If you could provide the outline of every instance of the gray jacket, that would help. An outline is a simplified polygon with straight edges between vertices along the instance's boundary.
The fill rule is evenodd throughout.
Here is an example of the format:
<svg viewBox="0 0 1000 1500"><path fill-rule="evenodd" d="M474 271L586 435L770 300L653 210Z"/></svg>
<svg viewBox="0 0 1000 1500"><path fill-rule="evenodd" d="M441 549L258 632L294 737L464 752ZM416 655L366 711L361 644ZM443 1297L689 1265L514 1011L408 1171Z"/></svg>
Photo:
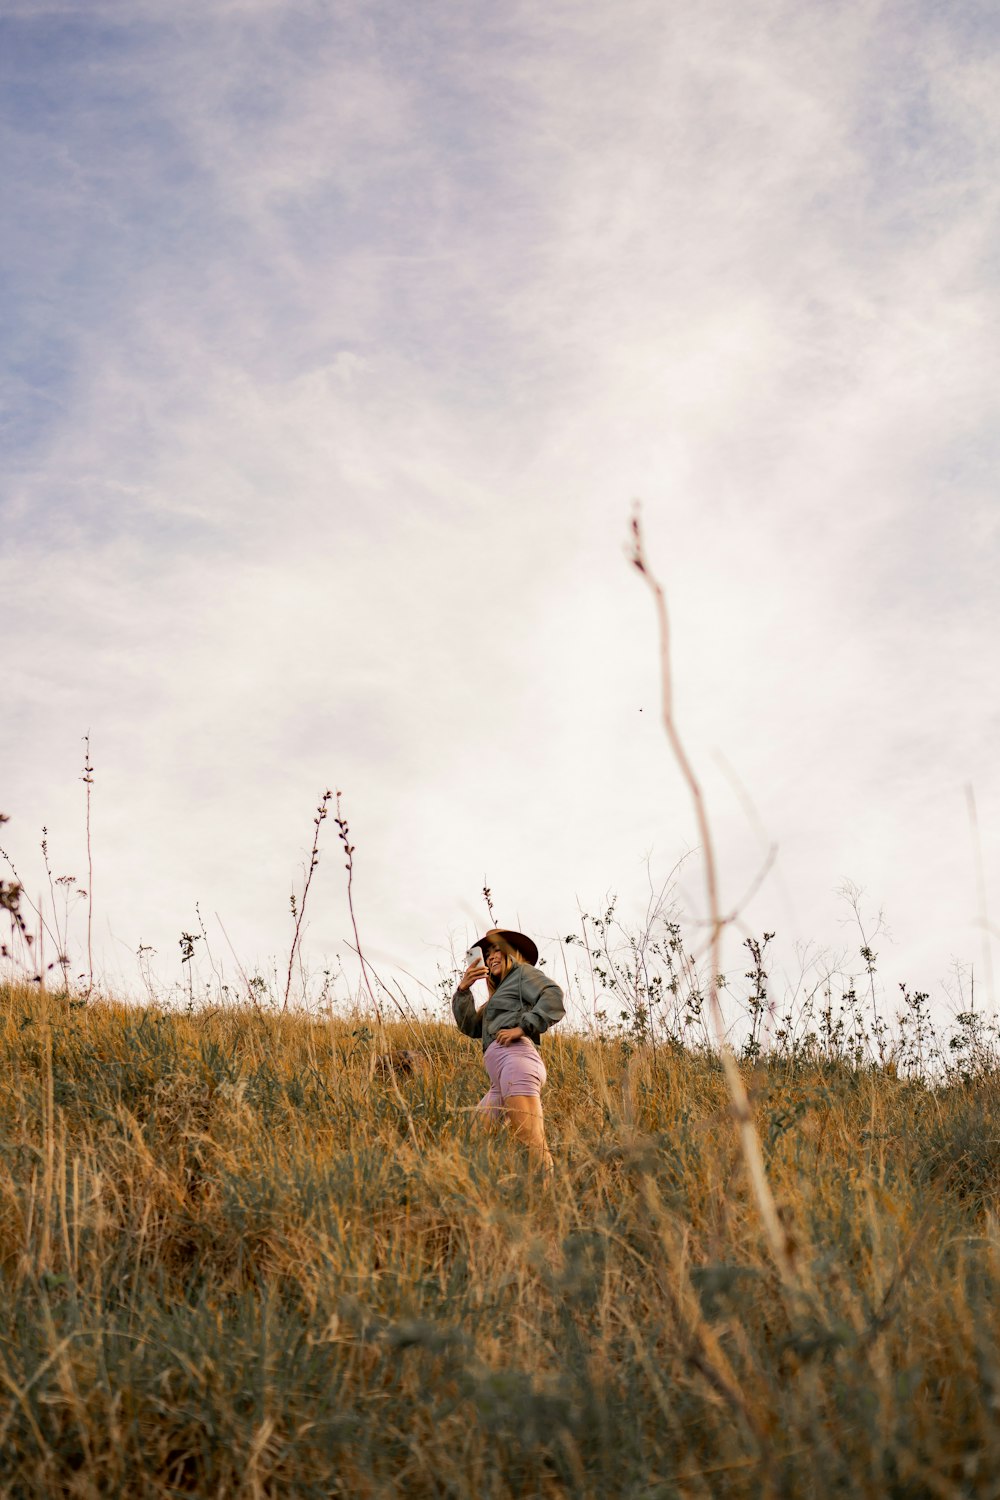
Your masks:
<svg viewBox="0 0 1000 1500"><path fill-rule="evenodd" d="M454 1018L461 1031L470 1037L481 1038L484 1053L495 1038L496 1032L505 1028L521 1027L529 1038L537 1044L540 1035L565 1015L563 991L540 970L526 964L515 964L501 982L483 1009L477 1013L471 990L457 989L452 1002Z"/></svg>

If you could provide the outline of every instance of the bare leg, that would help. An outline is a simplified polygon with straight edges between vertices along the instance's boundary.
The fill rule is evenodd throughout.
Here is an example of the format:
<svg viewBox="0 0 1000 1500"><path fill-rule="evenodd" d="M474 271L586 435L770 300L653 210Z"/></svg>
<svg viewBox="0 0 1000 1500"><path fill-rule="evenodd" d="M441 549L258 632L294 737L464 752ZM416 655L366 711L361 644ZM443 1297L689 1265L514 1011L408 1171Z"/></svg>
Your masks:
<svg viewBox="0 0 1000 1500"><path fill-rule="evenodd" d="M545 1140L544 1121L541 1100L537 1095L509 1096L505 1102L507 1120L516 1138L527 1147L532 1157L539 1161L548 1175L553 1169L553 1162Z"/></svg>

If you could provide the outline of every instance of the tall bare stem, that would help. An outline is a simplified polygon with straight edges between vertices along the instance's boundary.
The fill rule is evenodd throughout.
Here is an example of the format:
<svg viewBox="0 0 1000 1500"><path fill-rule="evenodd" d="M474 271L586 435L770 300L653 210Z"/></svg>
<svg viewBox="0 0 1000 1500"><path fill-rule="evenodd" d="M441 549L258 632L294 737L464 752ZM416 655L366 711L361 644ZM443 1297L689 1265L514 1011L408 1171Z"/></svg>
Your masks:
<svg viewBox="0 0 1000 1500"><path fill-rule="evenodd" d="M327 818L328 803L333 793L328 789L323 793L314 818L314 836L301 901L297 902L293 891L291 899L291 908L295 924L292 943L290 951L282 1011L287 1011L290 993L295 958L301 942L301 935L306 903L314 872L319 862L319 841L322 822Z"/></svg>
<svg viewBox="0 0 1000 1500"><path fill-rule="evenodd" d="M715 853L702 790L677 730L673 709L669 619L664 590L646 562L639 511L634 512L631 523L632 545L630 560L654 594L659 628L663 721L668 741L692 799L703 853L710 927L710 971L708 987L709 1005L748 1178L770 1248L782 1278L790 1287L798 1284L791 1244L780 1218L767 1177L760 1141L753 1119L749 1098L733 1052L728 1044L718 992L718 977L721 967L721 934L728 921L720 913Z"/></svg>
<svg viewBox="0 0 1000 1500"><path fill-rule="evenodd" d="M369 999L373 1005L380 1024L384 1025L383 1012L370 978L368 966L360 942L353 903L353 854L356 848L350 842L349 828L346 819L341 816L341 791L336 792L336 813L335 820L344 850L346 862L345 867L348 873L347 890L348 904L355 940L356 949L361 965L362 977Z"/></svg>
<svg viewBox="0 0 1000 1500"><path fill-rule="evenodd" d="M93 871L91 825L91 808L93 777L93 767L90 754L90 737L89 732L84 736L85 752L85 763L82 777L86 790L86 838L88 865L88 887L87 891L88 907L87 936L88 966L88 998L93 989L92 921L93 915Z"/></svg>

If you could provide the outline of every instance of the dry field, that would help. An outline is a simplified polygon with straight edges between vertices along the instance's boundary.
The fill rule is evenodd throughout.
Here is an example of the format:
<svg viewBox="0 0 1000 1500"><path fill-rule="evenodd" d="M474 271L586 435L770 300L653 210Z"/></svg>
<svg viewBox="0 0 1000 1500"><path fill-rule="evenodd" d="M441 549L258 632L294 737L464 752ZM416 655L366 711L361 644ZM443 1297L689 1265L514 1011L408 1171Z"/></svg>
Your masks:
<svg viewBox="0 0 1000 1500"><path fill-rule="evenodd" d="M772 1187L796 1248L793 1283L775 1274L748 1193L717 1060L677 1046L636 1050L558 1033L546 1040L547 1110L557 1175L546 1184L508 1138L485 1136L469 1110L485 1086L477 1047L443 1025L373 1031L363 1018L326 1020L232 1008L184 1015L99 1001L88 1005L9 985L0 989L0 1263L6 1315L0 1347L0 1494L14 1496L168 1496L661 1497L850 1495L855 1498L1000 1495L1000 1234L994 1207L1000 1152L1000 1080L987 1069L943 1089L821 1055L745 1066ZM386 1045L422 1049L428 1068L395 1084L373 1066Z"/></svg>

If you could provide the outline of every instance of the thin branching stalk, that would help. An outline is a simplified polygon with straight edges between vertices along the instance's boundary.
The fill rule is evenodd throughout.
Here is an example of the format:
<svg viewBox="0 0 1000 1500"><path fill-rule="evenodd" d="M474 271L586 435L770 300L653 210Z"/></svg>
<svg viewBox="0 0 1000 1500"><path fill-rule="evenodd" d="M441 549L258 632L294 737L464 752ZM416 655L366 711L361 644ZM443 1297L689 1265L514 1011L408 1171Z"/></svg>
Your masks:
<svg viewBox="0 0 1000 1500"><path fill-rule="evenodd" d="M46 973L44 940L45 924L41 912L44 896L40 892L38 902L35 908L38 914L38 923L35 938L36 943L37 971L35 977L37 983L43 991L46 987Z"/></svg>
<svg viewBox="0 0 1000 1500"><path fill-rule="evenodd" d="M296 955L300 945L306 902L314 873L319 861L319 842L321 826L328 814L328 803L333 793L328 789L323 793L314 818L314 836L301 899L297 904L294 891L291 898L291 908L295 923L292 945L290 950L282 1010L286 1013L288 1006L293 972Z"/></svg>
<svg viewBox="0 0 1000 1500"><path fill-rule="evenodd" d="M370 958L365 957L359 948L347 942L346 947L361 960L383 994L391 1000L399 1012L404 1023L411 1028L415 1023L419 1024L419 1020L412 1005L404 995L405 1005L398 1000L390 987L377 971ZM397 985L402 995L401 987Z"/></svg>
<svg viewBox="0 0 1000 1500"><path fill-rule="evenodd" d="M24 891L18 881L8 882L0 878L0 911L7 911L10 921L12 945L9 949L5 942L0 945L0 958L15 964L19 962L22 969L26 967L22 960L18 960L13 947L16 936L22 946L30 953L31 938L19 906Z"/></svg>
<svg viewBox="0 0 1000 1500"><path fill-rule="evenodd" d="M214 912L215 919L218 923L242 981L247 998L259 1014L261 1010L260 1001L240 960L234 948L227 931L218 912Z"/></svg>
<svg viewBox="0 0 1000 1500"><path fill-rule="evenodd" d="M199 902L195 901L195 909L202 938L205 944L205 949L218 989L218 995L221 1003L225 986L222 973L216 964L210 943L208 932L200 910Z"/></svg>
<svg viewBox="0 0 1000 1500"><path fill-rule="evenodd" d="M341 791L336 792L336 813L335 818L345 855L345 866L348 875L347 888L347 896L350 916L355 939L355 946L360 962L363 983L370 1002L374 1008L380 1024L384 1025L384 1016L369 976L368 966L361 946L353 903L353 855L356 847L350 843L349 829L346 819L341 816Z"/></svg>
<svg viewBox="0 0 1000 1500"><path fill-rule="evenodd" d="M593 957L591 953L586 927L586 916L580 911L583 944L586 952L592 987L593 1001L592 1020L595 1027L597 1026L598 1010L598 999Z"/></svg>
<svg viewBox="0 0 1000 1500"><path fill-rule="evenodd" d="M57 939L57 952L62 953L59 937L58 916L56 905L54 883L51 868L48 857L47 828L43 826L42 831L41 850L50 893L50 899ZM43 988L45 971L43 962L44 954L42 943L42 930L40 921L39 935L40 949L40 960L39 967ZM39 906L43 905L41 896Z"/></svg>
<svg viewBox="0 0 1000 1500"><path fill-rule="evenodd" d="M404 1008L376 973L365 955L361 945L353 902L353 855L356 847L351 843L347 821L341 814L341 793L338 789L335 821L344 850L346 859L345 867L348 873L347 892L349 911L355 939L354 950L359 958L364 989L374 1008L380 1024L384 1027L384 1015L371 980L391 999L405 1022L410 1025L412 1020Z"/></svg>
<svg viewBox="0 0 1000 1500"><path fill-rule="evenodd" d="M85 760L82 778L86 791L86 841L88 865L88 888L87 892L88 906L87 932L88 978L87 997L93 992L93 959L92 936L93 904L93 869L91 823L91 809L93 778L93 769L90 752L90 736L89 731L83 738L85 746Z"/></svg>
<svg viewBox="0 0 1000 1500"><path fill-rule="evenodd" d="M12 924L12 938L16 926L19 939L32 963L28 964L21 960L21 967L31 973L33 982L42 983L43 978L40 966L43 954L40 959L41 934L46 931L58 947L58 941L46 922L41 897L38 903L32 901L21 877L8 852L0 846L0 855L14 877L14 884L3 886L9 899L12 892L16 892L15 906L4 905L13 917L16 907L22 900L38 921L37 933L30 932L22 914L18 915L16 924ZM0 815L0 823L10 821L5 815ZM9 957L15 962L14 955L10 952ZM37 941L40 947L35 947Z"/></svg>
<svg viewBox="0 0 1000 1500"><path fill-rule="evenodd" d="M669 619L664 591L647 564L639 515L636 510L632 519L632 548L630 560L652 591L656 606L659 630L663 721L667 738L693 803L704 858L707 901L711 935L708 998L738 1134L750 1185L771 1251L783 1280L792 1287L798 1283L791 1244L780 1218L767 1176L759 1136L755 1127L749 1097L727 1037L718 994L718 977L721 971L721 935L726 922L720 912L715 854L703 793L677 729L673 709Z"/></svg>
<svg viewBox="0 0 1000 1500"><path fill-rule="evenodd" d="M410 1019L396 998L375 975L366 959L361 946L353 903L353 855L356 847L351 844L347 821L341 814L341 793L338 789L336 796L336 823L345 853L348 876L347 894L350 915L355 938L355 950L360 961L363 983L369 1000L374 1008L378 1021L379 1038L386 1066L386 1080L406 1120L409 1136L415 1148L420 1149L412 1113L399 1089L391 1050L388 1046L384 1015L371 982L370 973L393 1001L407 1025L411 1024ZM376 1059L372 1052L368 1082L370 1088L373 1079Z"/></svg>
<svg viewBox="0 0 1000 1500"><path fill-rule="evenodd" d="M47 827L43 826L42 831L41 850L49 888L54 930L57 949L57 961L62 969L63 979L63 990L68 993L69 985L68 932L69 926L69 890L74 883L73 877L65 876L54 879L48 855L48 840ZM56 888L57 884L61 887L64 895L64 909L62 928L60 924Z"/></svg>

